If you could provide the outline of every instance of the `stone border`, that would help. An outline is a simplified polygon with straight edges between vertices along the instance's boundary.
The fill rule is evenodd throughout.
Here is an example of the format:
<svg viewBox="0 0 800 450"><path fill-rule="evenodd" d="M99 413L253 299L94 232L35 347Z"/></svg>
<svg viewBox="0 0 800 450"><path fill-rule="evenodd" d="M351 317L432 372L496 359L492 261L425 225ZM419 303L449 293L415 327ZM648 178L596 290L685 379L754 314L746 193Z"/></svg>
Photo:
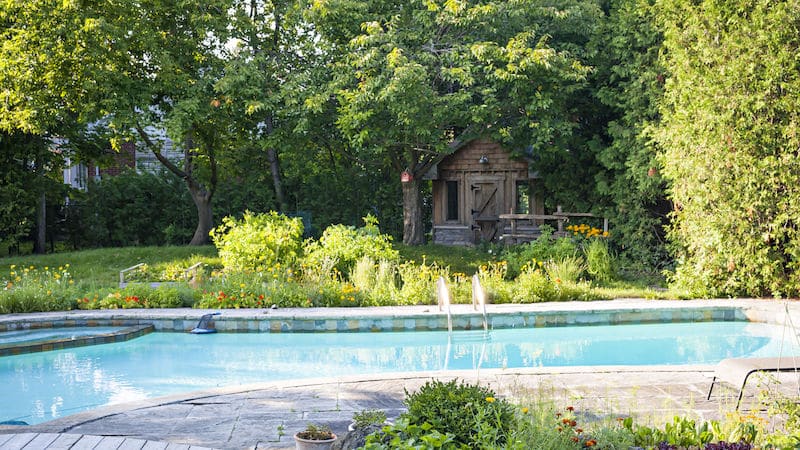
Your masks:
<svg viewBox="0 0 800 450"><path fill-rule="evenodd" d="M144 335L155 330L154 325L146 324L132 326L115 332L72 338L63 338L34 343L25 343L0 345L0 357L47 351L66 349L70 348L93 345L127 341ZM60 325L54 326L53 322L44 321L32 323L27 327L13 329L54 329L73 326L84 326L88 327L97 326L105 326L102 324L88 324ZM115 323L110 326L118 326Z"/></svg>
<svg viewBox="0 0 800 450"><path fill-rule="evenodd" d="M623 299L610 301L487 305L488 328L493 329L588 325L602 325L720 321L739 321L762 322L782 325L795 316L793 323L800 324L800 305L796 302L780 302L772 300L690 300L686 301ZM222 310L222 315L214 317L215 328L221 332L265 332L276 333L309 332L439 331L448 329L447 314L439 311L436 306L411 306L405 307L337 308L238 309ZM47 313L0 315L0 332L23 329L77 326L139 326L152 325L155 331L185 332L194 329L202 315L217 311L196 309L179 308L173 309L82 310ZM451 313L453 330L479 330L483 328L483 316L468 305L453 305Z"/></svg>

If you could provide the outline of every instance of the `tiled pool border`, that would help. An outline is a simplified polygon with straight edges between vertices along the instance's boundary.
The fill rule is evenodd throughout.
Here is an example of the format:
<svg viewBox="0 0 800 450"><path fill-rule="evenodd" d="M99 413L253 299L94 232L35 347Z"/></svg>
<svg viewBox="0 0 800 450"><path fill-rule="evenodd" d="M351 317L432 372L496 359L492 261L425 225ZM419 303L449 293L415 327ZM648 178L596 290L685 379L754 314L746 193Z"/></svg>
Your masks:
<svg viewBox="0 0 800 450"><path fill-rule="evenodd" d="M32 343L21 343L0 345L0 357L55 350L59 350L84 346L126 341L132 339L139 337L151 332L156 328L151 324L141 324L128 327L115 332L71 338L52 339L47 341ZM7 331L11 331L21 329L45 329L58 328L82 325L63 325L48 321L30 323L28 327L16 328ZM102 324L87 324L83 326L105 326Z"/></svg>
<svg viewBox="0 0 800 450"><path fill-rule="evenodd" d="M778 302L748 301L661 301L569 303L542 305L489 305L488 322L491 329L587 325L720 321L746 321L782 324L786 315ZM401 308L357 308L258 310L222 310L222 315L215 317L216 329L221 332L263 332L280 333L303 332L342 332L427 331L447 329L447 315L434 306ZM206 310L120 310L82 311L0 316L0 332L27 329L79 326L139 326L152 325L155 331L185 332L194 328ZM455 305L452 320L454 330L479 329L483 327L483 317L467 305Z"/></svg>

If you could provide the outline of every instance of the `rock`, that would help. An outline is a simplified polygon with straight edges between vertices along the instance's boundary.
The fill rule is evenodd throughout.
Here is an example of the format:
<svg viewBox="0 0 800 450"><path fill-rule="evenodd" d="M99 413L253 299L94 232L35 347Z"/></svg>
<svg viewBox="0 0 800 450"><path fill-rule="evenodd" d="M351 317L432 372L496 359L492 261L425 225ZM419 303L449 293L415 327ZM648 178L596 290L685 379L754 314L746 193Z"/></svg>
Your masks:
<svg viewBox="0 0 800 450"><path fill-rule="evenodd" d="M370 434L376 431L380 431L382 429L382 425L376 424L372 424L362 428L357 428L352 431L347 432L343 437L335 442L331 450L350 450L359 448L365 446L366 437Z"/></svg>

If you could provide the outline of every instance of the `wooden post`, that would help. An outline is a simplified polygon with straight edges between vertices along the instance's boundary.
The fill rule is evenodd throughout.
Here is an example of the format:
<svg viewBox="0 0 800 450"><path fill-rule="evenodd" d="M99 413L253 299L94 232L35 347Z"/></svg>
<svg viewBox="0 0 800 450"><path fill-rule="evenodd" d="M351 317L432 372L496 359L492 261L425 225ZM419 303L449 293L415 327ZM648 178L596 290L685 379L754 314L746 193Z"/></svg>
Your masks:
<svg viewBox="0 0 800 450"><path fill-rule="evenodd" d="M565 219L561 218L557 220L557 232L563 234L564 232L564 220ZM557 205L556 215L560 215L562 213L562 209L561 205Z"/></svg>
<svg viewBox="0 0 800 450"><path fill-rule="evenodd" d="M603 232L606 233L608 232L609 224L608 218L604 218L603 221Z"/></svg>

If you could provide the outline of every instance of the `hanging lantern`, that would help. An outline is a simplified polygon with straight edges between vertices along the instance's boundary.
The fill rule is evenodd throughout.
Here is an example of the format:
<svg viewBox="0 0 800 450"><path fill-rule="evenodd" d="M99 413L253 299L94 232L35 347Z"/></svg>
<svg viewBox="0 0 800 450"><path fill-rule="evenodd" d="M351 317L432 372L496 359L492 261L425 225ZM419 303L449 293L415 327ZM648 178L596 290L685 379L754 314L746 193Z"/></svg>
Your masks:
<svg viewBox="0 0 800 450"><path fill-rule="evenodd" d="M403 171L400 178L402 183L405 183L413 181L413 174L408 171Z"/></svg>

